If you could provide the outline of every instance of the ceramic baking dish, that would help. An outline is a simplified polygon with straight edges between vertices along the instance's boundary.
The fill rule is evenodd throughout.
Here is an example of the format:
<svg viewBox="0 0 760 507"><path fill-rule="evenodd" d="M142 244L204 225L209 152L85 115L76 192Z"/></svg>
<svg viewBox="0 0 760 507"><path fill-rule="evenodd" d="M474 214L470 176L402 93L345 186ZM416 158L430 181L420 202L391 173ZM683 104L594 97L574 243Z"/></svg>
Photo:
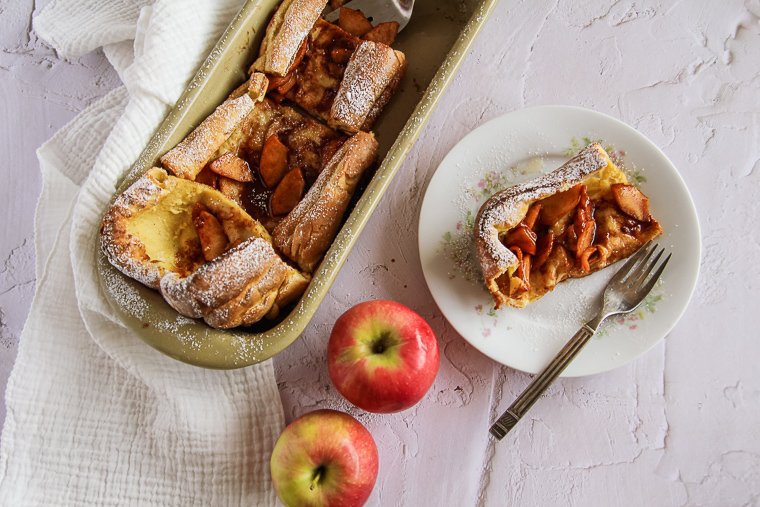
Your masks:
<svg viewBox="0 0 760 507"><path fill-rule="evenodd" d="M110 265L99 250L98 268L104 290L114 310L126 325L151 346L178 360L203 367L226 369L244 367L270 358L283 350L300 336L328 291L342 265L389 184L424 127L437 102L456 73L469 47L498 0L417 0L411 22L399 36L393 47L407 53L408 69L397 94L384 111L374 129L380 144L379 166L358 199L300 301L277 322L261 322L253 327L225 331L213 329L200 322L181 316L165 303L160 294L123 275ZM223 101L231 91L246 79L246 71L255 57L265 26L280 0L249 0L235 18L178 101L120 185L117 195L157 162L159 157L182 139Z"/></svg>

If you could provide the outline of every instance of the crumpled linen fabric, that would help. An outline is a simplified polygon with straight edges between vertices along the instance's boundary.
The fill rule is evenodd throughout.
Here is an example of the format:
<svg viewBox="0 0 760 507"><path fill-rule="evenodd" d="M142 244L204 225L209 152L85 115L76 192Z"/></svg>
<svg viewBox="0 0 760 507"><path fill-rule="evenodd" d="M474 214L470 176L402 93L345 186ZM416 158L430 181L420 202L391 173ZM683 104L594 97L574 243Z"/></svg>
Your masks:
<svg viewBox="0 0 760 507"><path fill-rule="evenodd" d="M233 371L213 371L182 364L150 348L117 321L104 296L94 267L99 220L122 175L134 161L198 67L244 2L237 0L54 0L35 17L34 30L64 56L75 57L101 47L125 84L86 109L38 150L43 186L35 218L35 237L37 285L33 304L19 344L18 356L6 392L7 414L0 445L0 505L276 505L269 472L269 456L285 420L271 362Z"/></svg>

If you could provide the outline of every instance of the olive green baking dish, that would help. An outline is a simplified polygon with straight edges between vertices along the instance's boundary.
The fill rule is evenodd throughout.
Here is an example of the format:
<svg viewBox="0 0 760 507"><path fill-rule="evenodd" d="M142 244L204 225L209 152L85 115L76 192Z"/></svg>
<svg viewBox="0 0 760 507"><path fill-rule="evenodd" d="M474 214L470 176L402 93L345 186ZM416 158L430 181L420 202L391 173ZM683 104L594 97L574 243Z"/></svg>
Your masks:
<svg viewBox="0 0 760 507"><path fill-rule="evenodd" d="M394 47L407 54L408 70L397 94L384 111L374 130L380 143L379 166L354 206L300 301L282 318L275 322L263 322L253 327L226 331L213 329L200 322L181 316L165 303L160 294L123 275L110 265L99 250L98 267L102 285L112 307L125 324L147 343L162 352L181 361L203 367L225 369L244 367L273 357L295 341L300 336L325 296L363 228L422 130L439 99L456 73L469 47L498 0L416 0L412 20L399 35ZM249 0L235 18L178 101L120 185L117 196L147 170L155 165L160 155L175 145L220 104L232 90L246 79L246 71L254 58L267 22L281 0Z"/></svg>

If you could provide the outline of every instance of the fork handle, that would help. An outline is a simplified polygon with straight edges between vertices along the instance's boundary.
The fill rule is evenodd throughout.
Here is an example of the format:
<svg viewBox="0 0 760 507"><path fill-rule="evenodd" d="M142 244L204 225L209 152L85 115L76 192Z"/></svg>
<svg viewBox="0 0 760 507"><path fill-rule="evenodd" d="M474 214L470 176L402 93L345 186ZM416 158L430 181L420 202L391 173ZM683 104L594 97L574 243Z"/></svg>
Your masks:
<svg viewBox="0 0 760 507"><path fill-rule="evenodd" d="M555 357L533 380L513 403L490 428L490 432L497 440L501 440L517 423L520 419L565 369L583 348L594 334L598 325L595 319L584 325L568 342Z"/></svg>

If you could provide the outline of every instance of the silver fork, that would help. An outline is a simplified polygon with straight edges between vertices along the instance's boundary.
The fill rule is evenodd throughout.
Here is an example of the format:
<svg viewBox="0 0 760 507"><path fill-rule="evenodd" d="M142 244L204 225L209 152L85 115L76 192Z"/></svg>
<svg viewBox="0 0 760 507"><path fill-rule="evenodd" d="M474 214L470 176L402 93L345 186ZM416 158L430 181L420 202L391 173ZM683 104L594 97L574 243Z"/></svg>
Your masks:
<svg viewBox="0 0 760 507"><path fill-rule="evenodd" d="M398 31L401 31L407 24L412 14L414 4L414 0L352 0L343 6L362 11L365 16L372 19L374 23L395 21L399 23ZM338 18L340 8L325 15L326 21L335 22Z"/></svg>
<svg viewBox="0 0 760 507"><path fill-rule="evenodd" d="M658 264L665 250L660 248L656 244L642 248L625 263L614 275L604 290L602 309L594 318L582 326L558 354L533 380L514 402L490 428L490 434L500 441L517 423L524 414L528 411L541 395L566 368L589 341L606 318L616 315L630 313L644 300L660 277L672 255L668 254L662 263Z"/></svg>

